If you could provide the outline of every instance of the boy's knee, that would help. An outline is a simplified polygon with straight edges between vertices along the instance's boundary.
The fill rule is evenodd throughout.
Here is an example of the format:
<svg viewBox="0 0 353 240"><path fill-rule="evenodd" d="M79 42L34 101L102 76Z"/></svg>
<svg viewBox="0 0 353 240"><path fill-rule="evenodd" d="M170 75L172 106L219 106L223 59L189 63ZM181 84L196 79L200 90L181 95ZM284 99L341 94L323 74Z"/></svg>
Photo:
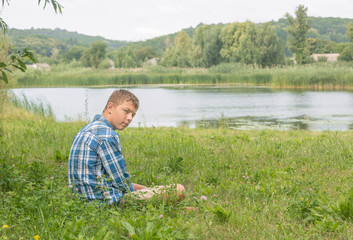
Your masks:
<svg viewBox="0 0 353 240"><path fill-rule="evenodd" d="M185 192L185 187L183 185L179 184L177 184L177 190L180 194L181 193Z"/></svg>
<svg viewBox="0 0 353 240"><path fill-rule="evenodd" d="M179 201L183 201L181 200L185 199L186 195L185 191L185 187L183 185L179 184L177 184L177 196L179 199Z"/></svg>

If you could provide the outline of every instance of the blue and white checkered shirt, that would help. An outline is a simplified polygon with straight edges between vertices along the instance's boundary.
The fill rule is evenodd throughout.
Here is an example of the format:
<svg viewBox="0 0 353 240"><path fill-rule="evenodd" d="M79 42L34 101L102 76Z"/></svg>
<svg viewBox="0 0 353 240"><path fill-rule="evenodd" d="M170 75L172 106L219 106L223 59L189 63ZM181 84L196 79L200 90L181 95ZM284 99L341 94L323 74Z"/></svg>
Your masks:
<svg viewBox="0 0 353 240"><path fill-rule="evenodd" d="M118 203L126 193L135 190L129 180L129 174L126 168L126 162L123 156L119 136L106 118L99 114L95 116L93 121L81 129L74 138L72 146L70 151L68 167L69 184L88 200L103 200L111 203L115 202Z"/></svg>

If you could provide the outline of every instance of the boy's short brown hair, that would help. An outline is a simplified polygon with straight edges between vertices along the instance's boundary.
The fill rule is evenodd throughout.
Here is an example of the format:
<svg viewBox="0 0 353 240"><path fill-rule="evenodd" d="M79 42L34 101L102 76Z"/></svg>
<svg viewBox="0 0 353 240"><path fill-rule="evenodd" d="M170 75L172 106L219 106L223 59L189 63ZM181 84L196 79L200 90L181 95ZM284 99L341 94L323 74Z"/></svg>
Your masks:
<svg viewBox="0 0 353 240"><path fill-rule="evenodd" d="M127 90L119 89L120 90L115 90L110 96L104 109L104 111L107 107L109 102L111 102L115 105L113 106L117 106L124 103L126 101L131 101L134 105L137 111L139 107L139 101L137 97L134 94Z"/></svg>

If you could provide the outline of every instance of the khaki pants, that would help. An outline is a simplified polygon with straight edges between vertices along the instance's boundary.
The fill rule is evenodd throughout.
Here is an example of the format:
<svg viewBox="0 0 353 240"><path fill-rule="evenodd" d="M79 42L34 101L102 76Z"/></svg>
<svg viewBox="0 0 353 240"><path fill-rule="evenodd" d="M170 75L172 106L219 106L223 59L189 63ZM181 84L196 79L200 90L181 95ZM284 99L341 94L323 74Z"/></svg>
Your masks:
<svg viewBox="0 0 353 240"><path fill-rule="evenodd" d="M158 187L148 188L142 189L131 192L125 195L128 196L129 196L135 199L142 200L146 200L150 199L156 194L161 194L162 192L162 188L165 188L162 186L156 186Z"/></svg>

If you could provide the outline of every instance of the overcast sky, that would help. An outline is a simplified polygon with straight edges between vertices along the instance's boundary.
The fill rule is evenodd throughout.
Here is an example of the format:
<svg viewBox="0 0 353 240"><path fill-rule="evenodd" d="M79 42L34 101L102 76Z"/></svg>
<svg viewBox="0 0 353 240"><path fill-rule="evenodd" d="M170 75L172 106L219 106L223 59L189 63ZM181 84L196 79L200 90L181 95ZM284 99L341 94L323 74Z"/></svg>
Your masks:
<svg viewBox="0 0 353 240"><path fill-rule="evenodd" d="M330 17L353 18L353 0L241 0L123 0L57 0L63 7L63 14L56 14L50 5L44 11L42 4L39 8L36 0L12 0L9 5L1 7L0 16L6 21L10 28L27 29L32 28L58 28L94 36L98 35L109 39L135 41L144 40L170 33L177 32L184 28L194 27L201 23L210 24L219 23L242 22L249 20L256 23L274 20L284 17L286 11L294 16L295 9L300 3L308 7L308 15L318 17Z"/></svg>

